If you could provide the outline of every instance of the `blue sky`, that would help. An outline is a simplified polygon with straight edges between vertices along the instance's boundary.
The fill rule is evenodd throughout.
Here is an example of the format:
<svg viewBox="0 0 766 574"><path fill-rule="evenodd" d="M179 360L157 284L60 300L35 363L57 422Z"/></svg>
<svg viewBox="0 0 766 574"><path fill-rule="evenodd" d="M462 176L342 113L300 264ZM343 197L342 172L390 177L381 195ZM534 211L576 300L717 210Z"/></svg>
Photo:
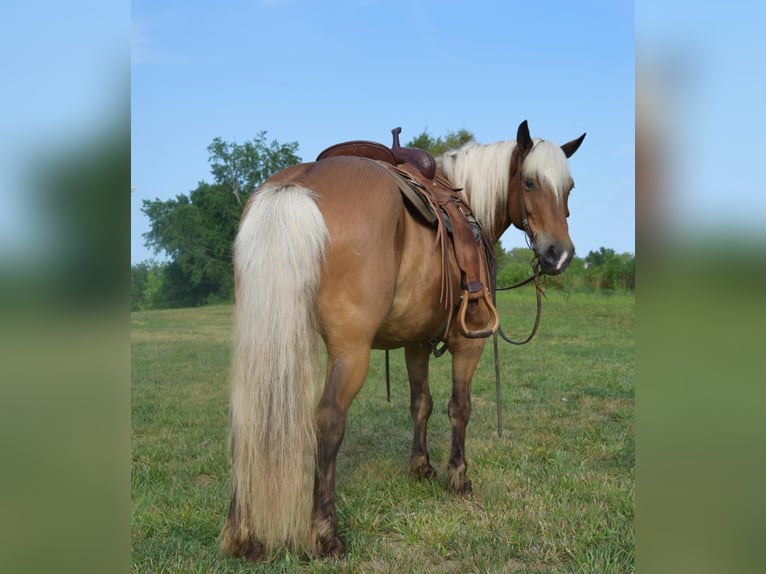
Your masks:
<svg viewBox="0 0 766 574"><path fill-rule="evenodd" d="M242 144L263 130L281 143L298 141L298 155L309 162L326 146L348 139L370 139L388 143L392 127L403 126L403 143L427 129L434 137L465 127L482 143L514 139L519 122L528 119L532 135L563 143L587 131L585 143L569 162L576 185L570 203L570 231L580 256L604 246L634 253L634 3L611 0L567 2L461 2L394 0L311 2L306 0L230 1L219 2L136 0L132 3L132 186L132 262L154 257L140 237L150 226L140 210L142 199L166 199L191 192L201 180L211 181L206 147L215 136ZM514 229L503 236L504 247L524 246L522 233Z"/></svg>

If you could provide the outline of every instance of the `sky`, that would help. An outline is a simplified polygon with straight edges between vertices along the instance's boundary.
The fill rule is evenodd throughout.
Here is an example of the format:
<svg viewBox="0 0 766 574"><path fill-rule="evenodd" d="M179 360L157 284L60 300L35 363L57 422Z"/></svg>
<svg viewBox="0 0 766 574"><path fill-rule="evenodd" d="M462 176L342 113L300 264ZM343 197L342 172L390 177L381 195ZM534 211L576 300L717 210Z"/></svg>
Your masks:
<svg viewBox="0 0 766 574"><path fill-rule="evenodd" d="M159 257L145 247L143 236L150 224L141 211L142 200L167 199L192 192L200 181L211 181L207 147L215 137L242 144L265 130L269 141L299 142L298 156L311 162L324 147L346 140L365 139L389 143L391 128L401 125L403 144L426 130L434 137L465 128L481 143L515 139L518 124L527 119L533 136L564 143L587 131L585 142L569 163L576 186L570 199L570 233L580 257L603 246L621 252L635 252L634 197L634 3L618 0L559 2L383 0L316 2L305 0L226 0L221 2L133 0L131 24L131 186L131 262ZM512 228L501 238L505 249L526 245L522 232Z"/></svg>

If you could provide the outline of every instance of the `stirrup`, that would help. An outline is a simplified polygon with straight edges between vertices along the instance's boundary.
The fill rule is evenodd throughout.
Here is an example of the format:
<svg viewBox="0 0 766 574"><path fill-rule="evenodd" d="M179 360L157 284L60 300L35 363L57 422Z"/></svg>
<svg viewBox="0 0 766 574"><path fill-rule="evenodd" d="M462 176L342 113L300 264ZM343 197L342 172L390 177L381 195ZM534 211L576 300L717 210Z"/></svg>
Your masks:
<svg viewBox="0 0 766 574"><path fill-rule="evenodd" d="M461 297L461 303L458 312L458 325L459 329L464 336L468 338L486 338L493 334L497 331L500 322L498 313L492 301L489 289L485 288L479 292L471 293L467 290L463 290ZM470 300L478 300L483 299L492 316L492 325L489 329L473 330L469 329L466 324L466 316L468 304Z"/></svg>

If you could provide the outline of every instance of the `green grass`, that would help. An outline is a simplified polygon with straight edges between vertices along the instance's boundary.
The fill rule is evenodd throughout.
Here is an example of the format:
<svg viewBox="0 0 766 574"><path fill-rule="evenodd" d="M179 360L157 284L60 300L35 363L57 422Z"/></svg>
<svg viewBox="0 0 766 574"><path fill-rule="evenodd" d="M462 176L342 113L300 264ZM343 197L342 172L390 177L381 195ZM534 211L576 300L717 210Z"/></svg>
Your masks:
<svg viewBox="0 0 766 574"><path fill-rule="evenodd" d="M441 475L435 482L418 483L407 474L412 427L408 409L409 394L402 351L391 352L392 402L386 403L383 352L374 351L368 381L351 408L346 436L339 456L337 478L339 528L349 551L345 560L305 562L287 554L270 564L251 565L218 556L216 540L228 507L227 418L233 315L233 306L132 313L132 383L133 441L132 492L132 563L134 572L520 572L624 573L634 571L634 296L551 293L545 307L538 337L523 347L500 346L504 431L502 438L497 435L493 360L490 340L474 380L472 417L467 431L466 450L474 493L465 499L449 495L443 488L451 436L445 408L450 394L450 356L431 360L431 384L435 407L428 430L432 462ZM534 304L529 293L499 293L499 308L508 334L525 335L533 320Z"/></svg>

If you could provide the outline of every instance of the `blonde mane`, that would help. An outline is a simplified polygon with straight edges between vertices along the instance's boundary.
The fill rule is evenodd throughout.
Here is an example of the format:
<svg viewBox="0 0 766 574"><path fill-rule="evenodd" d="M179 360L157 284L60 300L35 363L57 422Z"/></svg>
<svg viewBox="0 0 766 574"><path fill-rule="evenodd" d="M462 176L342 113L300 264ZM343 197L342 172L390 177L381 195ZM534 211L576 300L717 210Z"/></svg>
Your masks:
<svg viewBox="0 0 766 574"><path fill-rule="evenodd" d="M522 176L533 178L537 176L547 181L548 185L556 198L557 204L562 201L566 192L571 188L572 182L566 156L560 146L551 141L535 139L532 149L524 160Z"/></svg>
<svg viewBox="0 0 766 574"><path fill-rule="evenodd" d="M506 210L511 158L516 145L516 141L505 141L484 145L471 142L456 150L446 152L440 159L441 168L454 185L463 189L462 193L480 224L490 237L494 237L499 230L493 229L497 213Z"/></svg>
<svg viewBox="0 0 766 574"><path fill-rule="evenodd" d="M499 212L506 211L507 207L511 157L516 147L516 141L503 141L485 145L471 142L456 150L448 151L438 159L439 164L446 175L454 185L463 189L462 193L480 224L490 237L495 237L501 230L493 229ZM572 182L566 158L560 146L552 142L536 138L532 149L525 159L523 167L523 177L537 176L547 181L556 198L557 203L561 201Z"/></svg>

